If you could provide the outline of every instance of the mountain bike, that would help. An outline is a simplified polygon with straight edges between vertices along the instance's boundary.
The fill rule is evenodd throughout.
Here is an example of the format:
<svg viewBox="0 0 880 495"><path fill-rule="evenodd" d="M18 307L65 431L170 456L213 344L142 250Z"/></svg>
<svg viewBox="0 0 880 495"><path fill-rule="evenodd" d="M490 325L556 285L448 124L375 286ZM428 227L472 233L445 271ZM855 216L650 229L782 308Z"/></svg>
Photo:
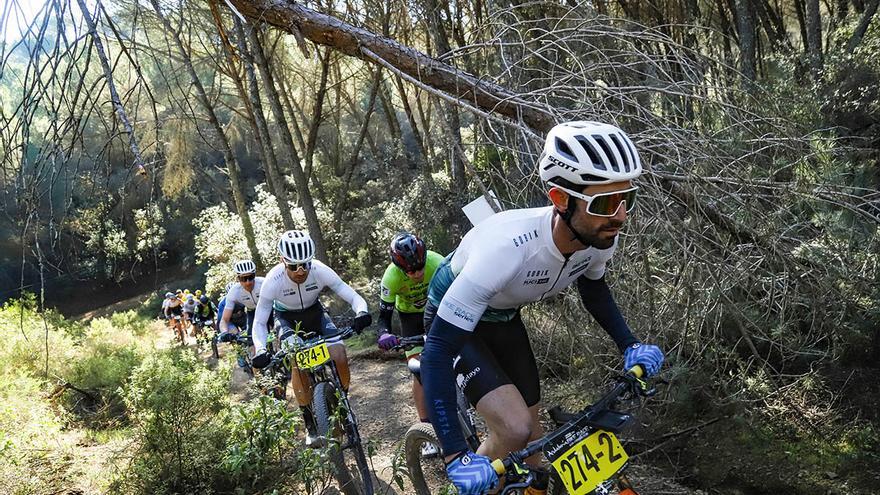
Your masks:
<svg viewBox="0 0 880 495"><path fill-rule="evenodd" d="M417 495L430 495L438 493L448 484L444 462L438 438L431 424L419 422L410 427L404 437L404 453L409 476ZM470 450L476 451L480 444L480 439L476 425L478 419L476 411L466 398L463 390L457 382L457 415L460 426ZM399 344L391 349L405 351L425 344L425 335L407 337L398 337ZM420 381L420 360L411 357L407 362L408 370Z"/></svg>
<svg viewBox="0 0 880 495"><path fill-rule="evenodd" d="M213 333L215 325L215 319L213 318L204 319L198 318L193 318L193 327L197 344L200 346L208 340L209 331Z"/></svg>
<svg viewBox="0 0 880 495"><path fill-rule="evenodd" d="M264 373L269 373L278 383L275 393L286 393L286 385L292 375L290 366L294 366L309 377L313 393L311 405L317 428L317 434L325 443L334 476L345 495L373 495L373 486L371 470L368 464L356 417L350 405L347 394L341 383L335 362L331 358L328 346L353 336L356 332L351 328L344 328L336 334L329 336L314 336L300 337L294 330L286 329L279 338L281 350L274 354ZM346 461L346 451L353 457L356 465L353 476Z"/></svg>
<svg viewBox="0 0 880 495"><path fill-rule="evenodd" d="M524 449L508 454L505 458L493 460L492 465L499 477L505 480L501 495L523 493L528 487L549 483L548 493L567 493L571 495L638 495L624 473L628 465L628 456L616 436L634 420L633 416L615 409L623 400L636 400L654 395L657 390L641 379L644 369L638 365L618 376L610 391L547 435L528 444ZM551 472L533 467L525 463L525 459L541 452L551 465ZM562 487L556 486L554 482L561 482Z"/></svg>
<svg viewBox="0 0 880 495"><path fill-rule="evenodd" d="M186 346L184 328L182 320L182 315L172 314L170 318L172 328L175 334L175 338L181 345Z"/></svg>
<svg viewBox="0 0 880 495"><path fill-rule="evenodd" d="M212 355L215 359L219 359L219 343L229 343L233 345L238 358L237 361L239 365L248 376L253 377L252 358L249 352L249 348L254 345L250 334L236 334L228 332L218 332L210 339L211 343ZM283 399L284 395L275 397ZM267 350L271 353L271 347Z"/></svg>

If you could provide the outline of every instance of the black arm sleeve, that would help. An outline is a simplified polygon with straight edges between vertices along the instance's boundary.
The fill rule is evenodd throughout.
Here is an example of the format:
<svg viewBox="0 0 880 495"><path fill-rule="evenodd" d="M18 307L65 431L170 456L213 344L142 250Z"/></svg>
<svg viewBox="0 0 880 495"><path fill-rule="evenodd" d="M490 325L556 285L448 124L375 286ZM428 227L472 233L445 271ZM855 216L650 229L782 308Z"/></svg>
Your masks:
<svg viewBox="0 0 880 495"><path fill-rule="evenodd" d="M392 318L395 305L384 301L380 300L379 305L379 310L378 325L380 334L386 333L390 331L392 327Z"/></svg>
<svg viewBox="0 0 880 495"><path fill-rule="evenodd" d="M613 298L604 276L597 280L592 280L582 275L577 281L578 290L584 306L600 325L611 337L622 353L630 345L638 342L630 330Z"/></svg>
<svg viewBox="0 0 880 495"><path fill-rule="evenodd" d="M458 423L456 408L457 408L455 373L453 367L453 361L472 334L438 317L434 320L421 355L421 376L425 394L425 402L428 407L429 417L441 444L445 456L466 450L468 446Z"/></svg>

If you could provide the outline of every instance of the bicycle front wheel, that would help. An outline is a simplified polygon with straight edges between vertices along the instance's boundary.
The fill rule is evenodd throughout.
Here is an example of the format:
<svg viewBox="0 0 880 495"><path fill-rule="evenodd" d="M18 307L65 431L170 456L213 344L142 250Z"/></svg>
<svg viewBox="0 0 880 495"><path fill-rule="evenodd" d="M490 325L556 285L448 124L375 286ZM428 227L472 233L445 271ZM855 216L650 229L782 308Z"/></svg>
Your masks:
<svg viewBox="0 0 880 495"><path fill-rule="evenodd" d="M338 403L335 387L327 382L321 382L315 385L313 396L313 409L318 435L326 439L325 451L331 466L334 477L345 495L363 495L353 477L346 464L343 450L341 430L337 415Z"/></svg>
<svg viewBox="0 0 880 495"><path fill-rule="evenodd" d="M411 482L417 495L431 495L444 492L449 483L446 473L446 466L441 453L440 444L432 425L428 423L416 423L409 428L404 437L404 450L406 462Z"/></svg>

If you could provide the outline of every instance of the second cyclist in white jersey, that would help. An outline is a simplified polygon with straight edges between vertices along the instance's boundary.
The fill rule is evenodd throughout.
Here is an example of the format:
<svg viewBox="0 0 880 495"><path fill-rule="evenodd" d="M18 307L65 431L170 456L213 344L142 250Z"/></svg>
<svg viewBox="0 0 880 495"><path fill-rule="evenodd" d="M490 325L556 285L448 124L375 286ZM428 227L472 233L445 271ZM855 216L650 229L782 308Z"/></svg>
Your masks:
<svg viewBox="0 0 880 495"><path fill-rule="evenodd" d="M225 298L226 304L220 317L219 328L222 333L230 333L230 324L236 306L244 306L246 315L246 333L252 332L255 313L265 278L256 276L256 264L250 260L241 260L233 263L233 270L239 283L231 286Z"/></svg>
<svg viewBox="0 0 880 495"><path fill-rule="evenodd" d="M330 289L349 304L356 315L352 327L358 332L370 325L371 319L366 301L338 276L335 271L314 257L315 245L307 232L292 230L282 234L277 247L282 261L270 270L263 284L254 320L253 340L255 348L254 367L262 368L269 364L271 358L266 351L269 330L267 322L273 313L280 336L296 330L306 339L309 335L332 335L339 332L326 313L318 297L326 289ZM309 432L308 444L314 438L315 424L309 407L312 391L308 377L294 369L291 378L291 384ZM347 389L350 381L350 373L344 345L340 340L329 345L330 354L336 365L343 388Z"/></svg>

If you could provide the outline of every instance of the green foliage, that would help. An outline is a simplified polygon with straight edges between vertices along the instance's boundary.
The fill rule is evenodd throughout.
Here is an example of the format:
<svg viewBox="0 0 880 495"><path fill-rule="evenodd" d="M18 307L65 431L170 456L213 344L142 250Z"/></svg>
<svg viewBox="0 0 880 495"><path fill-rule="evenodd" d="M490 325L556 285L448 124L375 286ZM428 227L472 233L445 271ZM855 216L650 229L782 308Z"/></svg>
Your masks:
<svg viewBox="0 0 880 495"><path fill-rule="evenodd" d="M240 484L253 485L268 475L269 468L281 466L284 460L292 454L297 445L297 430L301 424L300 416L287 409L287 403L261 394L255 398L234 408L230 415L230 431L227 449L222 465Z"/></svg>
<svg viewBox="0 0 880 495"><path fill-rule="evenodd" d="M130 469L117 483L119 490L137 493L211 493L222 475L217 467L224 451L229 430L227 424L226 379L207 369L189 353L167 352L150 355L133 373L129 386L125 392L125 401L138 443Z"/></svg>
<svg viewBox="0 0 880 495"><path fill-rule="evenodd" d="M240 218L224 204L207 208L191 222L197 233L194 235L196 260L200 263L208 266L205 286L208 293L217 294L234 278L231 266L234 261L251 257L244 237ZM277 259L276 243L283 229L279 210L275 199L262 184L256 188L257 196L249 211L259 252L268 268L274 265ZM291 211L295 222L305 228L304 214L299 207Z"/></svg>

